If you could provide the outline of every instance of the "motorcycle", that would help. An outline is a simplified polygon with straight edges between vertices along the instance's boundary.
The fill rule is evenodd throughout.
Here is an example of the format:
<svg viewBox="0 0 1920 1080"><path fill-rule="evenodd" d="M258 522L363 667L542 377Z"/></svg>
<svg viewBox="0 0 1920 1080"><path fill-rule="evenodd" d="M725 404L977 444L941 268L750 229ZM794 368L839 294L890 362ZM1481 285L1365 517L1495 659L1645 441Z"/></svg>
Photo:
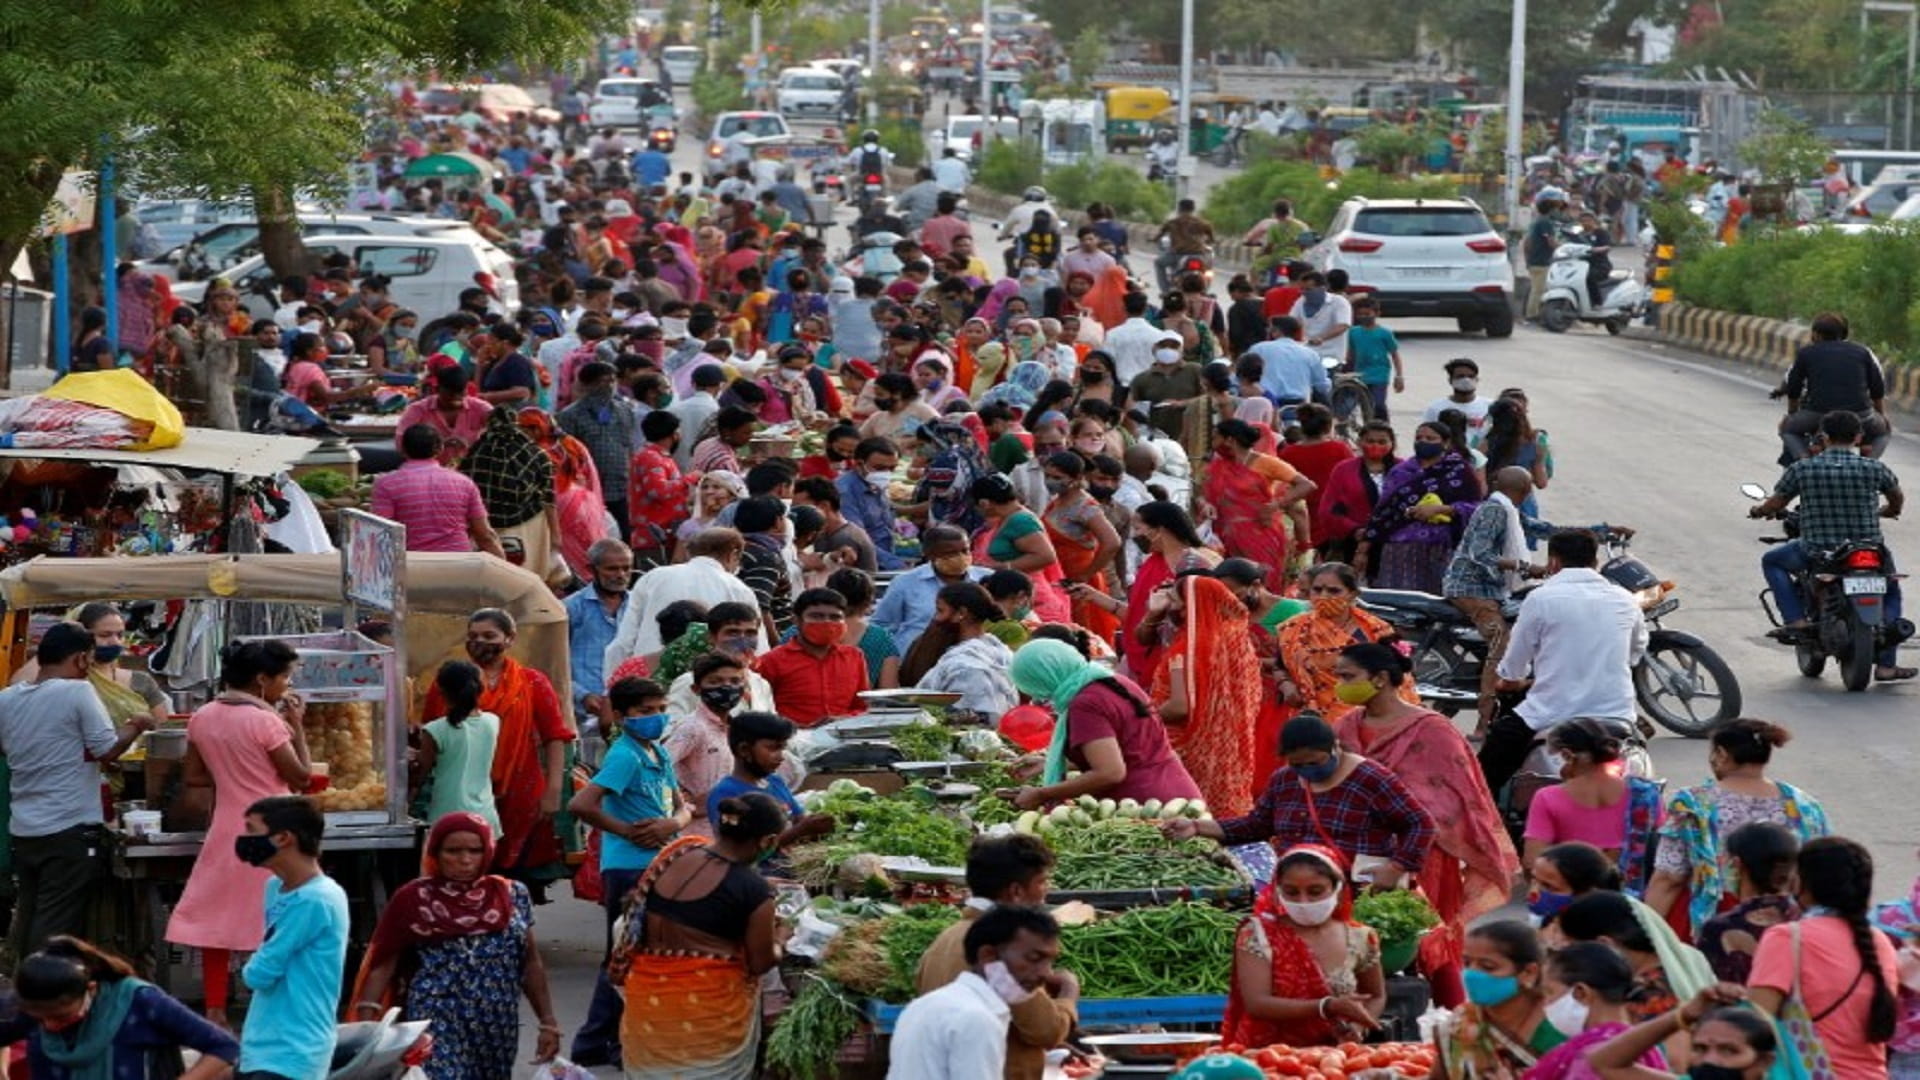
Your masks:
<svg viewBox="0 0 1920 1080"><path fill-rule="evenodd" d="M1798 668L1804 677L1818 678L1830 657L1837 661L1845 691L1861 692L1871 683L1879 652L1913 637L1915 626L1908 618L1887 619L1883 601L1896 576L1889 573L1890 562L1884 545L1850 541L1830 550L1810 552L1810 569L1796 579L1803 608L1813 621L1806 628L1788 628L1782 621L1770 588L1758 594L1764 611L1776 628L1768 636L1794 647ZM1762 536L1760 542L1770 545L1798 540L1799 512L1790 509L1779 514L1785 536ZM1752 500L1763 501L1768 493L1758 484L1747 483L1740 490Z"/></svg>
<svg viewBox="0 0 1920 1080"><path fill-rule="evenodd" d="M1334 358L1323 358L1331 384L1327 403L1335 418L1335 431L1340 438L1350 441L1357 440L1363 427L1374 418L1374 404L1373 393L1356 372L1346 367L1345 362Z"/></svg>
<svg viewBox="0 0 1920 1080"><path fill-rule="evenodd" d="M339 1025L327 1080L399 1080L409 1069L425 1065L431 1053L433 1038L429 1033L430 1021L398 1022L401 1010L393 1007L377 1022L352 1022Z"/></svg>
<svg viewBox="0 0 1920 1080"><path fill-rule="evenodd" d="M810 178L813 194L827 197L836 202L844 202L844 182L837 166L826 163L822 163L810 169Z"/></svg>
<svg viewBox="0 0 1920 1080"><path fill-rule="evenodd" d="M1662 620L1679 609L1675 583L1660 579L1646 564L1627 555L1628 541L1616 533L1602 535L1608 556L1599 571L1603 577L1636 597L1650 630L1647 652L1632 672L1637 704L1645 715L1683 738L1703 738L1741 714L1742 697L1735 673L1709 645L1690 633L1663 627ZM1419 695L1437 711L1450 715L1476 707L1488 644L1462 612L1445 598L1418 592L1368 589L1361 592L1361 604L1395 627L1397 634L1412 645L1412 671ZM1523 595L1508 599L1505 612L1509 621L1516 618Z"/></svg>
<svg viewBox="0 0 1920 1080"><path fill-rule="evenodd" d="M1568 241L1556 248L1548 274L1539 317L1542 327L1553 333L1563 333L1576 322L1603 323L1610 334L1619 335L1635 319L1645 316L1648 303L1648 290L1627 271L1615 270L1604 285L1600 304L1593 304L1587 285L1587 262L1593 250L1591 245Z"/></svg>
<svg viewBox="0 0 1920 1080"><path fill-rule="evenodd" d="M863 234L856 234L854 244L842 261L841 268L850 278L865 275L874 277L886 284L898 278L901 271L901 261L893 250L893 245L903 238L901 233L884 230L877 230Z"/></svg>
<svg viewBox="0 0 1920 1080"><path fill-rule="evenodd" d="M677 133L671 126L656 126L648 133L648 144L650 148L665 153L671 153L675 148L677 140Z"/></svg>

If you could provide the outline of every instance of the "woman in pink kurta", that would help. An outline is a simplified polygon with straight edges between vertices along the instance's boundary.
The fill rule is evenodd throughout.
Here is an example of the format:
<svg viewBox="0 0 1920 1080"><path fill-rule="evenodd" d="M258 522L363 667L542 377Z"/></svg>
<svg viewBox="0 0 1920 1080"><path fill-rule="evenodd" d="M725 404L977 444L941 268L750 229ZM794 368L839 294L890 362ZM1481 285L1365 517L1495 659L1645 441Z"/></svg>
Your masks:
<svg viewBox="0 0 1920 1080"><path fill-rule="evenodd" d="M223 693L191 715L183 777L189 788L213 788L213 812L202 848L166 930L166 941L202 949L208 1019L224 1025L231 951L256 951L264 935L264 889L271 872L242 862L234 852L235 838L244 831L245 810L259 799L307 790L310 767L297 699L288 696L297 657L293 649L280 641L255 641L231 644L222 657ZM284 701L293 704L287 719L275 706Z"/></svg>

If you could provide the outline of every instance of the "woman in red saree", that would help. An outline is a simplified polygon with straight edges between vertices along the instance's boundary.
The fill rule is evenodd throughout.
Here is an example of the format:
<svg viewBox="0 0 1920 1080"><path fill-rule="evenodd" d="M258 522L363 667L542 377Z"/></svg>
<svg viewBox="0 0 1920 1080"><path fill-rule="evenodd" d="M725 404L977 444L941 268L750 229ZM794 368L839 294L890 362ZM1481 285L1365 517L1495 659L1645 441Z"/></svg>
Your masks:
<svg viewBox="0 0 1920 1080"><path fill-rule="evenodd" d="M479 707L500 717L500 726L491 775L502 830L492 861L493 871L534 884L555 880L564 875L561 846L553 822L563 796L567 746L576 736L568 724L555 691L545 675L506 656L518 632L512 616L492 608L476 611L470 618L466 635L465 652L481 670L484 688ZM436 684L428 693L423 714L432 717L446 715L445 703Z"/></svg>
<svg viewBox="0 0 1920 1080"><path fill-rule="evenodd" d="M1043 462L1046 487L1053 495L1041 518L1054 549L1063 578L1063 585L1072 600L1072 621L1100 640L1111 644L1120 625L1116 614L1098 601L1109 592L1103 568L1120 549L1120 538L1099 504L1085 489L1086 460L1077 453L1063 451L1053 454Z"/></svg>
<svg viewBox="0 0 1920 1080"><path fill-rule="evenodd" d="M1281 731L1294 710L1283 701L1278 685L1284 671L1280 641L1274 628L1290 622L1281 598L1264 587L1268 568L1245 559L1223 560L1214 570L1214 576L1233 590L1248 610L1247 633L1255 657L1260 666L1259 708L1254 725L1253 762L1250 793L1255 800L1267 787L1272 774L1285 763L1279 749Z"/></svg>
<svg viewBox="0 0 1920 1080"><path fill-rule="evenodd" d="M1123 300L1129 289L1128 273L1124 265L1114 265L1103 272L1081 299L1081 304L1105 330L1111 330L1128 319Z"/></svg>
<svg viewBox="0 0 1920 1080"><path fill-rule="evenodd" d="M1285 524L1285 511L1311 493L1313 484L1280 459L1253 450L1260 436L1253 426L1238 420L1226 420L1216 424L1211 457L1205 467L1204 496L1206 509L1199 516L1211 513L1214 528L1228 556L1249 559L1269 567L1267 586L1277 593L1285 590L1289 547Z"/></svg>
<svg viewBox="0 0 1920 1080"><path fill-rule="evenodd" d="M1474 919L1507 903L1520 863L1472 752L1459 730L1444 716L1401 699L1397 689L1408 676L1407 659L1389 644L1367 643L1345 647L1335 665L1338 700L1355 706L1334 722L1342 747L1363 755L1393 773L1434 819L1438 832L1426 862L1415 877L1444 924L1420 940L1419 963L1428 976L1436 1004L1451 1008L1465 1000L1461 976L1465 929Z"/></svg>
<svg viewBox="0 0 1920 1080"><path fill-rule="evenodd" d="M1166 649L1173 636L1173 627L1152 611L1154 593L1171 584L1176 575L1191 570L1210 569L1220 561L1217 553L1205 547L1186 511L1172 502L1155 501L1143 505L1134 513L1130 526L1131 541L1145 554L1131 584L1122 619L1122 653L1128 674L1139 684L1151 684Z"/></svg>
<svg viewBox="0 0 1920 1080"><path fill-rule="evenodd" d="M1150 695L1168 726L1171 740L1216 817L1240 817L1253 807L1254 735L1262 688L1259 664L1247 632L1248 609L1226 584L1210 576L1191 574L1178 579L1170 598L1167 620L1178 627L1163 663L1152 680Z"/></svg>
<svg viewBox="0 0 1920 1080"><path fill-rule="evenodd" d="M586 553L592 543L606 533L606 510L595 465L585 445L576 438L558 430L551 415L539 409L524 409L516 416L519 424L553 462L556 494L555 507L560 529L559 546L563 560L574 574L584 580L591 580L592 569Z"/></svg>
<svg viewBox="0 0 1920 1080"><path fill-rule="evenodd" d="M1247 1046L1328 1046L1359 1039L1376 1028L1387 1001L1377 938L1372 930L1352 921L1353 898L1344 861L1337 851L1317 845L1303 844L1289 848L1280 858L1273 879L1256 900L1252 916L1241 927L1236 938L1233 978L1221 1030L1222 1042Z"/></svg>

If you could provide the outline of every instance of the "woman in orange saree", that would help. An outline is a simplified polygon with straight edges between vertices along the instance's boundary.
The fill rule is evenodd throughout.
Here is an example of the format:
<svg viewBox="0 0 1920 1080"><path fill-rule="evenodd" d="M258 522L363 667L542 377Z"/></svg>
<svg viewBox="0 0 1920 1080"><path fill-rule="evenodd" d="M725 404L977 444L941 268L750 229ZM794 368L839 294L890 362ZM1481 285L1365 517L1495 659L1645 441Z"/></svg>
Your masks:
<svg viewBox="0 0 1920 1080"><path fill-rule="evenodd" d="M1363 755L1392 772L1433 818L1439 833L1416 880L1443 923L1420 941L1419 960L1430 981L1435 1003L1450 1008L1463 1002L1462 961L1466 927L1478 917L1508 902L1520 863L1471 749L1458 729L1442 715L1403 700L1395 690L1409 680L1408 661L1391 645L1369 643L1347 646L1335 664L1338 699L1351 707L1333 724L1342 747Z"/></svg>
<svg viewBox="0 0 1920 1080"><path fill-rule="evenodd" d="M497 609L480 609L469 618L465 648L470 659L481 669L484 688L479 707L501 719L491 773L501 830L492 865L493 871L534 885L564 877L561 846L553 821L562 799L567 746L576 736L566 721L555 690L545 675L506 656L518 631L510 614ZM430 719L446 715L446 704L437 685L428 691L423 714Z"/></svg>
<svg viewBox="0 0 1920 1080"><path fill-rule="evenodd" d="M1065 587L1072 601L1072 621L1111 646L1120 625L1117 614L1097 601L1109 591L1103 569L1121 547L1120 537L1100 506L1085 490L1086 459L1076 453L1062 450L1043 462L1046 488L1054 494L1041 518L1052 542Z"/></svg>
<svg viewBox="0 0 1920 1080"><path fill-rule="evenodd" d="M1202 792L1211 812L1222 819L1247 814L1253 805L1254 732L1263 681L1247 627L1248 609L1226 584L1210 576L1191 574L1178 578L1167 618L1179 627L1153 680L1150 695L1168 725L1172 744Z"/></svg>
<svg viewBox="0 0 1920 1080"><path fill-rule="evenodd" d="M1327 718L1345 710L1336 695L1337 678L1333 670L1342 650L1357 643L1379 642L1395 635L1392 625L1356 605L1360 593L1357 572L1343 563L1324 563L1306 571L1307 596L1312 608L1281 623L1277 632L1282 670L1278 688L1287 705L1314 711ZM1412 706L1420 702L1410 679L1398 686L1398 696Z"/></svg>
<svg viewBox="0 0 1920 1080"><path fill-rule="evenodd" d="M1312 490L1311 483L1302 484L1298 472L1281 460L1253 449L1259 435L1252 425L1235 419L1216 424L1211 457L1205 466L1204 497L1212 515L1213 527L1228 556L1248 559L1269 567L1268 589L1284 592L1289 548L1284 512Z"/></svg>
<svg viewBox="0 0 1920 1080"><path fill-rule="evenodd" d="M1107 269L1081 299L1081 304L1105 330L1110 330L1127 320L1123 300L1129 289L1128 272L1122 264Z"/></svg>
<svg viewBox="0 0 1920 1080"><path fill-rule="evenodd" d="M560 551L567 568L583 580L591 580L592 570L586 551L606 530L606 510L595 465L584 444L574 437L558 430L551 415L539 409L524 409L517 416L518 423L553 462Z"/></svg>

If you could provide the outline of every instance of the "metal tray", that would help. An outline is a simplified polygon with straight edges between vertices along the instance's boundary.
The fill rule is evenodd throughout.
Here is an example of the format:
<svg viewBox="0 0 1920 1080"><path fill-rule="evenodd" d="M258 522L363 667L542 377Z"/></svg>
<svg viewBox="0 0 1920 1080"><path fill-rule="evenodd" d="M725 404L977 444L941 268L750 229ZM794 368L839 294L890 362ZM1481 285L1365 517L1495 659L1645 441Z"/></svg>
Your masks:
<svg viewBox="0 0 1920 1080"><path fill-rule="evenodd" d="M892 770L905 776L921 779L968 776L986 771L992 763L974 761L956 757L948 761L897 761L891 764Z"/></svg>

